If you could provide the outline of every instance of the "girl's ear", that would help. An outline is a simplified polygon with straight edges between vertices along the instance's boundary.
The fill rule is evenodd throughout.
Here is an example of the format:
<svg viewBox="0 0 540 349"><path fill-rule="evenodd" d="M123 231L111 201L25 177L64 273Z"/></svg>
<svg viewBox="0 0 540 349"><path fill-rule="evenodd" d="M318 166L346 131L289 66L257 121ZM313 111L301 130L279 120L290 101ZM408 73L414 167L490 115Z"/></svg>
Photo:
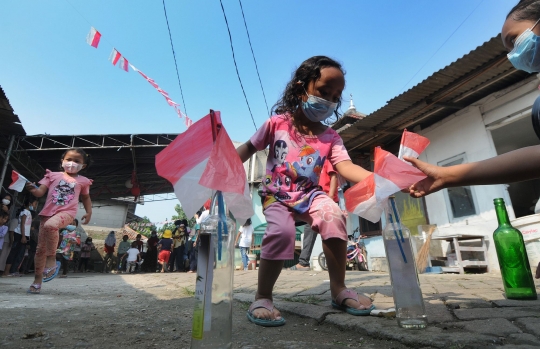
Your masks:
<svg viewBox="0 0 540 349"><path fill-rule="evenodd" d="M85 168L86 168L87 164L83 164L81 168L81 170Z"/></svg>

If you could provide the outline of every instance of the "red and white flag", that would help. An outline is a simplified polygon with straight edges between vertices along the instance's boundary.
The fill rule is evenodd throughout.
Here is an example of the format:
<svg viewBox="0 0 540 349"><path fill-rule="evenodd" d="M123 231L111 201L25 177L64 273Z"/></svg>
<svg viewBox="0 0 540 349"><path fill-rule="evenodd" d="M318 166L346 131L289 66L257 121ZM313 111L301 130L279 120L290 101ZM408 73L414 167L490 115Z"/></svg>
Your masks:
<svg viewBox="0 0 540 349"><path fill-rule="evenodd" d="M177 136L175 140L156 156L156 165L157 173L171 183L187 217L192 217L197 211L212 195L213 191L218 190L222 191L227 207L237 219L246 220L254 214L245 171L242 163L225 129L221 124L220 113L215 111L215 123L212 122L211 114L192 124L187 131ZM217 133L215 143L212 136Z"/></svg>
<svg viewBox="0 0 540 349"><path fill-rule="evenodd" d="M373 222L379 221L385 207L386 202L389 196L425 178L425 174L411 165L399 159L392 154L377 147L375 150L375 160L374 173L345 192L346 205L347 211L351 212Z"/></svg>
<svg viewBox="0 0 540 349"><path fill-rule="evenodd" d="M100 33L93 27L91 27L90 31L87 36L87 43L93 47L98 48L99 42L101 37L101 33Z"/></svg>
<svg viewBox="0 0 540 349"><path fill-rule="evenodd" d="M401 141L398 157L400 160L404 160L404 156L418 158L421 153L425 150L430 143L429 139L426 138L415 133L404 130Z"/></svg>
<svg viewBox="0 0 540 349"><path fill-rule="evenodd" d="M7 188L14 190L21 193L25 186L26 182L28 182L28 180L17 172L13 170L12 171L12 176L11 174L12 181L11 185Z"/></svg>
<svg viewBox="0 0 540 349"><path fill-rule="evenodd" d="M129 63L127 59L123 56L121 56L119 60L119 64L118 67L127 72L129 72Z"/></svg>
<svg viewBox="0 0 540 349"><path fill-rule="evenodd" d="M111 61L113 65L116 65L122 56L114 47L113 50L110 55L109 57L109 61Z"/></svg>

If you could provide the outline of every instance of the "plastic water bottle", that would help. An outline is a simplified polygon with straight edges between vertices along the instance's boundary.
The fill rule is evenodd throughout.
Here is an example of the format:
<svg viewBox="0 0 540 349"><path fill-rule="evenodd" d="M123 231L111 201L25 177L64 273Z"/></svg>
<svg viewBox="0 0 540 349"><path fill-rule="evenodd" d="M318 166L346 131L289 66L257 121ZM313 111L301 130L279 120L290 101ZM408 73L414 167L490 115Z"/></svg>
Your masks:
<svg viewBox="0 0 540 349"><path fill-rule="evenodd" d="M217 192L214 198L211 212L207 219L201 223L200 244L198 250L197 274L195 295L196 301L193 317L192 339L191 344L191 349L208 348L216 349L227 348L232 348L232 319L234 258L234 246L236 227L236 223L225 215L226 209L221 192Z"/></svg>
<svg viewBox="0 0 540 349"><path fill-rule="evenodd" d="M496 198L494 202L496 212L499 225L494 232L493 237L497 254L506 296L509 299L527 299L532 300L537 299L537 294L522 234L519 230L513 227L510 223L503 198Z"/></svg>
<svg viewBox="0 0 540 349"><path fill-rule="evenodd" d="M403 328L412 329L424 329L427 325L427 318L422 293L420 287L416 266L410 239L410 230L402 224L399 218L399 214L393 198L390 198L389 204L385 212L386 224L383 234L383 239L390 272L391 281L398 325Z"/></svg>

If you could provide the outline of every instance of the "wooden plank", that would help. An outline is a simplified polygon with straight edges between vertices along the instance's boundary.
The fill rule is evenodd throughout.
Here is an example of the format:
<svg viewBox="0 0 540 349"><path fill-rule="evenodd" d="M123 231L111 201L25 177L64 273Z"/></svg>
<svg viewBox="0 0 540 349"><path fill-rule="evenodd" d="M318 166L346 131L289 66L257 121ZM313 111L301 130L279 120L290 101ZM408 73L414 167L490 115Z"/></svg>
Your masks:
<svg viewBox="0 0 540 349"><path fill-rule="evenodd" d="M469 251L484 252L484 247L475 247L465 246L461 246L459 247L460 251Z"/></svg>

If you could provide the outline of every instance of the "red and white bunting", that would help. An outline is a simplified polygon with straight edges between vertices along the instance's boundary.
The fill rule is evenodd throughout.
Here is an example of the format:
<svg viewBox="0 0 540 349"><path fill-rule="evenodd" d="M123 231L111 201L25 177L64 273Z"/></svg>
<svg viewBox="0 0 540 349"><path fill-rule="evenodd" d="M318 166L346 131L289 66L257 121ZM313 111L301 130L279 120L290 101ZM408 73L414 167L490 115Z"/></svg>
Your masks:
<svg viewBox="0 0 540 349"><path fill-rule="evenodd" d="M90 31L87 36L87 43L91 46L97 48L98 48L99 43L101 36L101 34L93 27L91 27Z"/></svg>
<svg viewBox="0 0 540 349"><path fill-rule="evenodd" d="M121 56L119 60L119 63L118 67L123 70L127 72L129 72L129 63L127 59L123 56Z"/></svg>
<svg viewBox="0 0 540 349"><path fill-rule="evenodd" d="M109 57L109 61L111 61L113 65L116 65L122 56L117 50L113 48L113 50L110 55Z"/></svg>
<svg viewBox="0 0 540 349"><path fill-rule="evenodd" d="M150 78L141 71L131 64L128 65L133 69L133 70L137 72L157 90L166 100L169 105L175 108L175 110L179 118L181 118L185 117L185 122L187 127L189 128L193 122L184 114L181 111L178 103L174 102L169 96L168 92L167 92L161 88L159 86L154 80Z"/></svg>

